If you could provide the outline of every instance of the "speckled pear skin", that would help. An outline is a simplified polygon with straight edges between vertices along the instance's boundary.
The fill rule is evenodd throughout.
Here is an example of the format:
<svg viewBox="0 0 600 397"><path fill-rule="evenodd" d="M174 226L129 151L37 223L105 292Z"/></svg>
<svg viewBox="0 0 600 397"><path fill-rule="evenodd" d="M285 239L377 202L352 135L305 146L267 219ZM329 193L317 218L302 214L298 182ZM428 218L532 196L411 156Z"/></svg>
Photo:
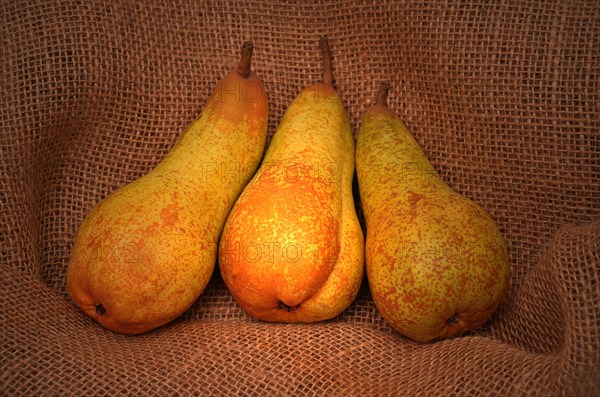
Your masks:
<svg viewBox="0 0 600 397"><path fill-rule="evenodd" d="M357 295L364 272L364 244L362 232L356 215L352 193L355 147L348 116L340 98L331 84L319 83L304 89L288 108L271 142L260 168L238 199L229 216L220 241L219 262L222 276L236 302L247 312L258 319L273 322L316 322L334 317L347 308Z"/></svg>
<svg viewBox="0 0 600 397"><path fill-rule="evenodd" d="M496 225L485 211L472 201L452 190L438 175L405 125L385 104L387 85L383 83L381 90L385 91L383 99L366 111L360 127L357 142L356 163L361 201L366 223L366 260L367 276L374 301L383 318L400 333L418 342L427 342L456 335L484 324L500 305L508 288L510 273L509 261L503 238Z"/></svg>
<svg viewBox="0 0 600 397"><path fill-rule="evenodd" d="M115 191L93 209L81 224L74 243L67 274L68 291L76 305L104 327L119 333L136 334L147 332L174 319L191 306L205 288L214 270L219 236L231 207L259 164L265 146L267 127L267 97L260 79L251 71L246 78L236 70L225 76L216 87L199 118L192 123L163 161L143 177ZM248 71L252 45L246 42L243 49L242 61L246 57Z"/></svg>

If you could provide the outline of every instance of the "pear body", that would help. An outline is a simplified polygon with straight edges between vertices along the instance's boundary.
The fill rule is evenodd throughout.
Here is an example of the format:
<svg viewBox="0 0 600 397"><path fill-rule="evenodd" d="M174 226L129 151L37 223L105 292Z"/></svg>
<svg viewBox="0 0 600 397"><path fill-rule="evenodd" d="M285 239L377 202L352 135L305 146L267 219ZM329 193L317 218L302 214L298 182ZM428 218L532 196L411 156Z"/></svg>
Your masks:
<svg viewBox="0 0 600 397"><path fill-rule="evenodd" d="M235 300L246 312L262 320L276 322L313 322L332 318L347 308L358 293L364 270L363 235L356 215L352 194L355 148L348 116L338 95L330 85L320 83L305 89L288 108L271 142L260 168L240 196L229 215L220 243L219 260L221 274Z"/></svg>
<svg viewBox="0 0 600 397"><path fill-rule="evenodd" d="M192 123L162 162L141 178L118 189L97 205L83 221L75 238L67 274L68 291L74 302L87 314L108 329L125 334L143 333L169 322L189 308L205 288L214 270L219 236L231 207L259 164L265 146L267 122L267 97L260 79L252 72L245 78L235 71L226 75L217 86L199 118Z"/></svg>
<svg viewBox="0 0 600 397"><path fill-rule="evenodd" d="M374 105L367 110L361 124L357 141L356 165L361 201L367 229L366 244L366 265L369 284L373 298L380 313L389 324L401 333L416 341L423 342L449 337L480 326L487 321L500 304L508 287L510 272L509 262L503 238L494 222L484 210L472 201L452 190L438 175L402 121L384 105Z"/></svg>

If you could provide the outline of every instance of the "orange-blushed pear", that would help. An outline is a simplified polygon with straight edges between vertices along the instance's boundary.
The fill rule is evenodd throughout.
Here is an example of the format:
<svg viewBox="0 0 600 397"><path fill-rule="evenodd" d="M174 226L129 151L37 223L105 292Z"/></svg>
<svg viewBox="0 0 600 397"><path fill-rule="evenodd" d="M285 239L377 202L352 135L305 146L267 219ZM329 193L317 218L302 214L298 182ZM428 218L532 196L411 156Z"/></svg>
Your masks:
<svg viewBox="0 0 600 397"><path fill-rule="evenodd" d="M239 197L227 220L220 243L219 261L222 276L236 302L247 312L256 318L273 322L314 322L332 318L346 309L357 295L364 272L364 240L355 210L352 193L355 147L348 115L334 86L328 40L323 37L320 41L324 65L323 81L305 88L288 108L270 143L261 167Z"/></svg>

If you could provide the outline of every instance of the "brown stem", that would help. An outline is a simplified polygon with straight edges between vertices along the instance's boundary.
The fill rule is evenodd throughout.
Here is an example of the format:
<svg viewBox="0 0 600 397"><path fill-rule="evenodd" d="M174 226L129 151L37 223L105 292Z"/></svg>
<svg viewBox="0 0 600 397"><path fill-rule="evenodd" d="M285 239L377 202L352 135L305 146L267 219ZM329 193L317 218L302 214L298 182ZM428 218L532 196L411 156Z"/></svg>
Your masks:
<svg viewBox="0 0 600 397"><path fill-rule="evenodd" d="M251 61L253 49L253 43L250 41L248 41L243 44L241 51L241 56L237 71L242 77L247 78L250 74L251 65Z"/></svg>
<svg viewBox="0 0 600 397"><path fill-rule="evenodd" d="M331 54L328 40L326 36L319 38L319 45L322 53L323 61L323 83L327 85L333 86L334 80L332 69Z"/></svg>
<svg viewBox="0 0 600 397"><path fill-rule="evenodd" d="M386 106L387 98L390 87L389 82L384 80L380 84L376 102L377 105Z"/></svg>

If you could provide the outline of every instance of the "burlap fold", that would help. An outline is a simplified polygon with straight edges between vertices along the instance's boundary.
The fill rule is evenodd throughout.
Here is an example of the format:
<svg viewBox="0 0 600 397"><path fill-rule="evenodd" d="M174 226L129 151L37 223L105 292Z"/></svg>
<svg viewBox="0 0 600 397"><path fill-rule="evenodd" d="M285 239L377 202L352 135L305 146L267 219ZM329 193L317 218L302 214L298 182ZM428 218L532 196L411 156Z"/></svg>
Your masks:
<svg viewBox="0 0 600 397"><path fill-rule="evenodd" d="M600 5L597 1L553 2L390 2L380 5L341 0L316 4L268 2L218 2L36 1L3 2L0 6L0 139L1 161L0 394L7 395L354 395L461 395L595 396L600 388L600 96ZM373 101L379 79L391 80L390 105L406 122L442 177L455 189L483 206L498 224L507 241L513 273L509 297L497 315L481 329L455 339L424 345L412 343L391 329L377 313L365 283L353 306L331 322L302 325L267 324L250 318L235 305L217 273L194 306L174 322L144 336L128 337L106 331L76 309L66 294L65 274L74 234L87 212L114 189L143 175L165 156L187 124L199 114L216 81L236 64L240 43L251 38L255 45L254 68L262 78L270 97L270 136L286 108L303 87L320 79L320 60L316 39L325 33L330 37L337 85L356 131L365 107Z"/></svg>

